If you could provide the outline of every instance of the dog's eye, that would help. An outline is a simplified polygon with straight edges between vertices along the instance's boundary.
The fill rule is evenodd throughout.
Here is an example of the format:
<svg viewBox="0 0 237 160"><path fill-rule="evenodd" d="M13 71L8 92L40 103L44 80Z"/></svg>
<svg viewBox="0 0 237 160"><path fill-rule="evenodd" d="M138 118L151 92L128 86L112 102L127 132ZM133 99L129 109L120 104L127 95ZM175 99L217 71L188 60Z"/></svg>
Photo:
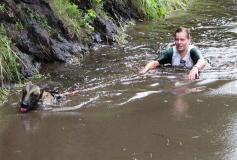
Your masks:
<svg viewBox="0 0 237 160"><path fill-rule="evenodd" d="M32 91L31 96L36 96L37 94L33 92Z"/></svg>
<svg viewBox="0 0 237 160"><path fill-rule="evenodd" d="M23 94L26 94L28 92L25 90L23 90Z"/></svg>

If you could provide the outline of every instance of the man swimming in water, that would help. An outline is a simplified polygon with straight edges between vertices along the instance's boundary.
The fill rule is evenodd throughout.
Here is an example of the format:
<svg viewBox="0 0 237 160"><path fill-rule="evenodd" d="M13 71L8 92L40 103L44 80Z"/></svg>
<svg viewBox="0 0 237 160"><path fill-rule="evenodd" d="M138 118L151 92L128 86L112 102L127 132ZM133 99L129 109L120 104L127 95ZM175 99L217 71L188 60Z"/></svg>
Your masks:
<svg viewBox="0 0 237 160"><path fill-rule="evenodd" d="M192 45L190 45L191 41L191 31L188 29L183 27L179 27L175 32L175 46L168 49L163 52L154 60L148 63L147 64L142 71L139 72L139 74L145 74L148 70L153 69L157 66L161 64L165 64L169 63L173 66L183 66L192 68L188 76L186 77L190 80L194 80L194 79L199 76L199 70L205 67L205 62L201 54L200 50L196 47Z"/></svg>

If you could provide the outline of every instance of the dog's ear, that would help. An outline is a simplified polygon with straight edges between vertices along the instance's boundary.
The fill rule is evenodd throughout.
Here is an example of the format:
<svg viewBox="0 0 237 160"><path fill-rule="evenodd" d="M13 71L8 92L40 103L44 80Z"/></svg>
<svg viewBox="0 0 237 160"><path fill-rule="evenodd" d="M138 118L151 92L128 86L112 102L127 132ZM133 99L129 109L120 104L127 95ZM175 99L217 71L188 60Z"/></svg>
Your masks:
<svg viewBox="0 0 237 160"><path fill-rule="evenodd" d="M45 89L47 86L47 84L43 85L38 86L42 89Z"/></svg>
<svg viewBox="0 0 237 160"><path fill-rule="evenodd" d="M40 100L42 98L44 91L44 89L48 86L46 85L42 85L38 86L40 87Z"/></svg>
<svg viewBox="0 0 237 160"><path fill-rule="evenodd" d="M44 89L40 88L40 100L42 98L44 91Z"/></svg>

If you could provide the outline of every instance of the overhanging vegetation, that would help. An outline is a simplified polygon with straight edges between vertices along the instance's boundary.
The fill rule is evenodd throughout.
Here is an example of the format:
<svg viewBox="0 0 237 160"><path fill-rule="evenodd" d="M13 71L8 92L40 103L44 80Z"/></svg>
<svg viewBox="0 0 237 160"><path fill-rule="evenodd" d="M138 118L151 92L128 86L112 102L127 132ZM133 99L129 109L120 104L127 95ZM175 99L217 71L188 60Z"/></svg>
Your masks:
<svg viewBox="0 0 237 160"><path fill-rule="evenodd" d="M164 17L170 13L171 12L178 9L184 9L186 8L188 3L189 3L189 0L131 0L131 6L140 16L141 17L147 19L154 19Z"/></svg>

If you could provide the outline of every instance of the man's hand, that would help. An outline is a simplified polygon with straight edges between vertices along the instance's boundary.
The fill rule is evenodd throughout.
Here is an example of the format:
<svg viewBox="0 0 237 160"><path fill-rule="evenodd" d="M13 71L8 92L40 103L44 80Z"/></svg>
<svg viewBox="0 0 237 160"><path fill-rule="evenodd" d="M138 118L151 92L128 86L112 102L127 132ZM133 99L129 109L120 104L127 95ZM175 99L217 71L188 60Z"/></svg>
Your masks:
<svg viewBox="0 0 237 160"><path fill-rule="evenodd" d="M199 77L199 68L197 66L193 66L193 67L188 76L187 76L189 80L193 80L197 78L195 77Z"/></svg>
<svg viewBox="0 0 237 160"><path fill-rule="evenodd" d="M147 71L144 69L140 71L139 74L145 74Z"/></svg>

